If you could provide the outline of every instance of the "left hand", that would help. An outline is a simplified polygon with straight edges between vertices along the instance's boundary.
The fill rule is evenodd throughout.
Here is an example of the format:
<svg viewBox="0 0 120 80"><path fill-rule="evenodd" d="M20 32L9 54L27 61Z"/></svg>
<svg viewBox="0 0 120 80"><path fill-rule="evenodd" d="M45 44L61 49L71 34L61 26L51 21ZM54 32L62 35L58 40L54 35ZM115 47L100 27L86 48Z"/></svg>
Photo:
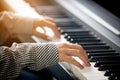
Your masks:
<svg viewBox="0 0 120 80"><path fill-rule="evenodd" d="M46 16L43 16L43 18L36 18L34 21L33 34L39 37L49 41L52 40L59 39L60 38L60 34L58 30L57 25L55 23L54 19L51 18Z"/></svg>

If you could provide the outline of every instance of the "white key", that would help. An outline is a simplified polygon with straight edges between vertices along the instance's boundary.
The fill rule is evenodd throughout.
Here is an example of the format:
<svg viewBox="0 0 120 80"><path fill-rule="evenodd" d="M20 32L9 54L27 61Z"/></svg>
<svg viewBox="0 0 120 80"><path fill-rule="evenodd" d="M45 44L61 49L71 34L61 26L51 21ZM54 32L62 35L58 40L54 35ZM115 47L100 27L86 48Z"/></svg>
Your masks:
<svg viewBox="0 0 120 80"><path fill-rule="evenodd" d="M62 62L58 63L63 67L63 69L67 71L67 73L69 69L74 75L76 77L80 80L108 80L107 77L104 76L104 73L106 72L100 71L98 71L97 68L94 67L94 64L96 63L91 63L91 67L86 67L82 70L74 65L66 62ZM63 35L61 35L61 39L60 40L52 41L55 42L59 42L57 43L62 42L66 42L70 43L67 41L66 40ZM76 57L74 57L77 61L81 63L81 60ZM40 41L35 41L38 42Z"/></svg>
<svg viewBox="0 0 120 80"><path fill-rule="evenodd" d="M94 63L91 63L91 67L86 67L82 70L74 65L66 62L63 62L59 64L62 65L69 70L72 71L72 72L78 79L83 80L108 80L107 77L104 76L104 73L106 72L102 71L98 71L97 68L94 67Z"/></svg>

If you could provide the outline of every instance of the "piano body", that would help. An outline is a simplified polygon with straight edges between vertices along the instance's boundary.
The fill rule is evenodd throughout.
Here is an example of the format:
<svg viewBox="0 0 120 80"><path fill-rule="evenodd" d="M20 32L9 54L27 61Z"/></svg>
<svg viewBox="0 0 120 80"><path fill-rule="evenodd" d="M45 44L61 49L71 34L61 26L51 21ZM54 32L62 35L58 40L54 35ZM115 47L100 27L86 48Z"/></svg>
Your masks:
<svg viewBox="0 0 120 80"><path fill-rule="evenodd" d="M90 68L86 68L83 70L81 70L75 66L69 63L63 62L61 62L53 66L51 66L40 71L45 72L49 74L46 74L51 76L53 80L120 80L120 22L119 18L114 15L102 7L91 0L53 0L49 1L49 0L44 1L48 3L39 5L39 3L35 3L35 1L43 1L41 0L35 0L32 4L32 0L18 0L26 5L28 5L29 9L32 5L31 11L34 13L31 13L37 15L33 17L39 17L39 14L44 14L44 13L48 16L53 17L56 21L58 28L61 33L61 40L59 41L67 42L76 43L83 46L87 53L89 57L90 63L91 61L91 66ZM35 36L31 36L33 37L26 35L18 35L18 39L22 42L40 42L41 40L45 42L47 42ZM12 7L10 8L12 9L6 9L11 10L17 12L17 10L9 3L7 4ZM4 3L10 2L10 0L3 0ZM11 0L11 2L17 1L19 1L17 0ZM30 2L30 5L26 4ZM79 61L79 59L75 58L75 59ZM26 13L29 14L31 14L30 13Z"/></svg>

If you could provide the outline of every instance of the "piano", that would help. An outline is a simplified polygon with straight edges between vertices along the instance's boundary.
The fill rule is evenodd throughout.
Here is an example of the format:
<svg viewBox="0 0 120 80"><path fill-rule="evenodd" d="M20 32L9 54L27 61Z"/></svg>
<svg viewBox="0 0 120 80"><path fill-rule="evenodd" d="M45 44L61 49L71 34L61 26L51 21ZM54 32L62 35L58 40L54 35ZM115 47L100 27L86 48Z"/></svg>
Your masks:
<svg viewBox="0 0 120 80"><path fill-rule="evenodd" d="M33 0L25 0L25 2L30 3L31 6L37 11L37 15L40 14L46 14L46 15L54 18L61 34L61 39L58 41L63 42L69 42L81 45L83 46L87 53L91 64L91 67L81 70L75 66L69 63L65 62L61 62L57 64L44 69L39 73L44 77L48 76L52 78L42 80L120 80L120 22L119 18L95 2L91 0L46 0L48 4L45 4L39 5L39 3L35 3L38 5L36 5L31 1ZM19 40L22 42L38 42L38 43L42 40L43 42L47 42L35 36L29 37L18 35ZM75 57L75 59L79 61L79 59ZM42 75L43 73L46 75ZM8 1L10 0L5 0Z"/></svg>

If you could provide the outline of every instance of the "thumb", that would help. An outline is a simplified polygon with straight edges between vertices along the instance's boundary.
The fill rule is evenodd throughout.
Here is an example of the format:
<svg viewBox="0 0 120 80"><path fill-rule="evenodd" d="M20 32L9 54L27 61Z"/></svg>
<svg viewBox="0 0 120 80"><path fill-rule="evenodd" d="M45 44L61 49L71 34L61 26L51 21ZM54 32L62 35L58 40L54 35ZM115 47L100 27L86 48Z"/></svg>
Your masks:
<svg viewBox="0 0 120 80"><path fill-rule="evenodd" d="M48 41L50 41L48 37L45 33L40 32L35 29L33 29L33 35L34 35L40 38L44 39Z"/></svg>

